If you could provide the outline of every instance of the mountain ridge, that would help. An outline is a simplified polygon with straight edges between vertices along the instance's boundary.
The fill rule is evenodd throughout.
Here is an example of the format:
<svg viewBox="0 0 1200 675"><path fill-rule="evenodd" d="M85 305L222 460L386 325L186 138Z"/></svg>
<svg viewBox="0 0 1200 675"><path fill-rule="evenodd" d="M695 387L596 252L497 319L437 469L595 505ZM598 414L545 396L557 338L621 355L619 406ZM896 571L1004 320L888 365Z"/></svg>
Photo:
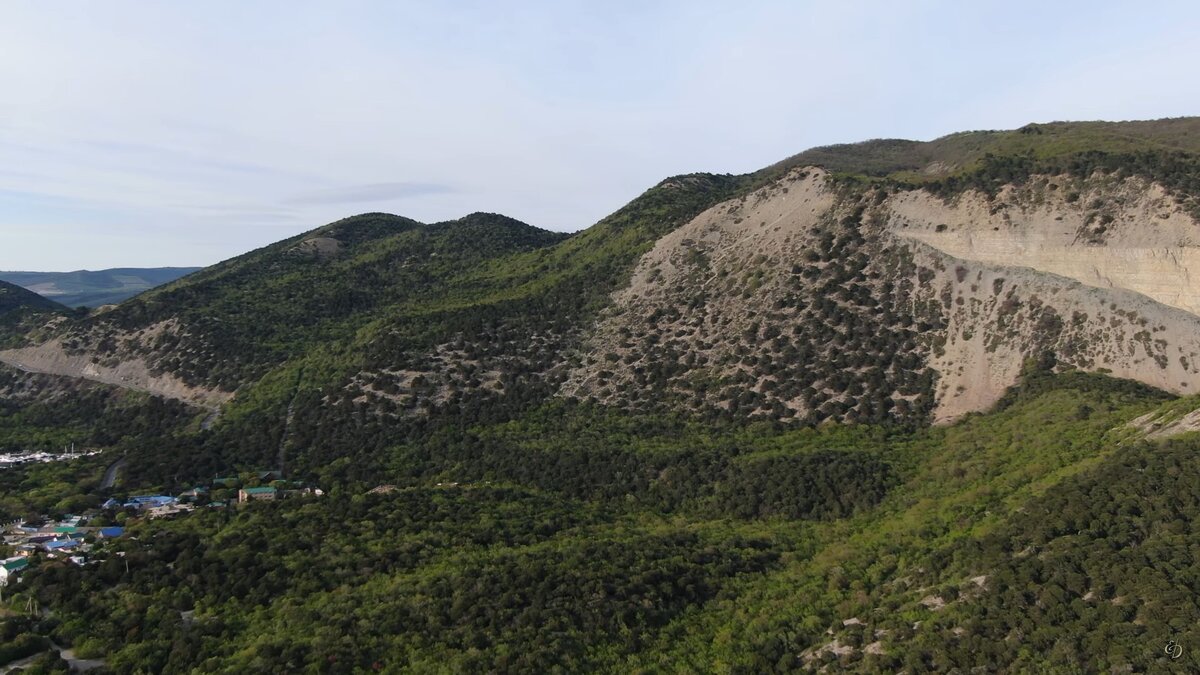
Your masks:
<svg viewBox="0 0 1200 675"><path fill-rule="evenodd" d="M965 132L926 142L877 141L813 149L746 176L689 174L668 178L595 226L571 235L546 232L496 214L477 213L431 226L388 213L355 215L220 263L60 331L59 341L0 355L0 359L54 372L96 376L170 394L186 386L191 400L217 406L268 373L312 357L332 367L321 387L333 386L369 408L411 410L509 394L516 385L622 405L669 401L695 413L763 416L792 423L891 418L916 423L930 415L942 422L986 407L1014 382L1024 361L1044 349L1065 351L1063 364L1114 371L1177 392L1199 387L1200 346L1193 344L1191 318L1155 308L1160 302L1190 309L1186 274L1123 272L1143 250L1182 270L1197 252L1195 149L1200 147L1200 117L1145 122L1037 124L1006 132ZM1155 336L1117 327L1083 334L1068 319L1074 315L1110 315L1117 296L1105 301L1055 280L1064 275L1103 293L1127 290L1149 298ZM658 299L644 311L674 321L673 335L614 320L611 314L630 311L630 282ZM1029 239L1011 254L986 254L957 242ZM825 349L827 339L843 348L827 367L793 370ZM1009 288L956 291L968 274ZM995 322L1008 323L1009 340L978 341ZM830 169L789 164L829 156ZM987 366L969 377L956 357ZM1013 292L1022 284L1065 301ZM673 277L647 268L653 258L675 270ZM1112 268L1101 276L1083 274L1103 260ZM1068 259L1095 259L1072 274ZM883 343L899 347L886 358ZM798 207L799 193L814 195ZM848 353L861 365L847 368Z"/></svg>
<svg viewBox="0 0 1200 675"><path fill-rule="evenodd" d="M10 347L23 345L32 339L36 339L39 332L47 323L64 318L71 311L67 307L14 284L0 280L0 347Z"/></svg>
<svg viewBox="0 0 1200 675"><path fill-rule="evenodd" d="M96 307L118 303L137 294L202 269L198 267L163 267L159 268L114 268L98 270L78 270L67 272L0 271L0 279L19 285L70 307Z"/></svg>

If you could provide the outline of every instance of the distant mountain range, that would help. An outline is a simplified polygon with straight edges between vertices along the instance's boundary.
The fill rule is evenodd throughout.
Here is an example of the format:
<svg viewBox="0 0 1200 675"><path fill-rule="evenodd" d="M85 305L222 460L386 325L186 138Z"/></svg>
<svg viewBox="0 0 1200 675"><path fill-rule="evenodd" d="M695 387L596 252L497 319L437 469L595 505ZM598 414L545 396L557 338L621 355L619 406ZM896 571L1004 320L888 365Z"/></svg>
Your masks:
<svg viewBox="0 0 1200 675"><path fill-rule="evenodd" d="M118 268L95 271L84 270L61 272L0 271L0 280L15 284L66 306L75 307L85 306L92 307L118 303L149 289L169 282L201 269L197 267L165 267L161 268Z"/></svg>

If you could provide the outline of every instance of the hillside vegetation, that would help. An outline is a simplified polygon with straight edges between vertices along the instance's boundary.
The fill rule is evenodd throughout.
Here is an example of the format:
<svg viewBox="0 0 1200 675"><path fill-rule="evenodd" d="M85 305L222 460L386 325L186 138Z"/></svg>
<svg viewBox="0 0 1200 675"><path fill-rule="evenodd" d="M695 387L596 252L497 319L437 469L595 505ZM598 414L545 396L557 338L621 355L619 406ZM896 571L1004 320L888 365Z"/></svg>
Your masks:
<svg viewBox="0 0 1200 675"><path fill-rule="evenodd" d="M1200 153L1200 118L1187 117L1145 121L1113 122L1068 122L1032 123L1016 130L959 132L926 142L892 139L879 139L859 143L825 146L803 151L763 171L774 175L790 168L817 165L837 173L913 178L920 174L931 180L975 170L989 157L1025 156L1041 160L1060 158L1087 152L1115 155L1146 152L1157 153Z"/></svg>
<svg viewBox="0 0 1200 675"><path fill-rule="evenodd" d="M0 347L10 347L24 344L34 337L38 329L46 322L63 315L68 311L66 307L29 291L19 286L0 281Z"/></svg>
<svg viewBox="0 0 1200 675"><path fill-rule="evenodd" d="M374 496L347 482L320 501L289 501L142 524L108 561L93 567L42 565L21 587L56 609L57 619L41 628L89 653L107 653L116 671L275 668L462 670L653 670L665 663L690 669L747 672L817 668L830 663L871 672L946 670L980 665L1018 671L1045 665L1049 653L1060 670L1164 666L1159 642L1188 637L1198 591L1188 570L1196 505L1192 491L1196 442L1180 440L1157 446L1138 441L1123 424L1161 405L1163 394L1119 381L1077 374L1033 374L997 411L950 427L909 433L867 426L781 433L766 427L715 427L642 416L615 416L591 409L546 410L518 424L483 425L439 436L433 445L396 446L378 479L397 483L399 491Z"/></svg>
<svg viewBox="0 0 1200 675"><path fill-rule="evenodd" d="M931 142L883 141L815 149L748 176L693 174L666 179L588 230L564 236L491 213L430 225L387 214L356 215L219 264L84 317L32 304L0 360L40 374L0 368L0 443L33 448L75 443L103 453L78 461L0 471L0 519L91 509L112 495L181 491L225 475L273 469L327 494L231 508L203 508L172 521L102 513L131 527L84 567L45 558L4 594L17 614L32 600L51 612L4 629L28 643L44 635L117 672L688 672L859 671L1136 672L1194 668L1199 500L1196 493L1200 319L1194 311L1200 120L1055 124L951 135ZM99 475L122 457L117 486L100 489ZM1176 661L1162 650L1169 640L1188 646Z"/></svg>

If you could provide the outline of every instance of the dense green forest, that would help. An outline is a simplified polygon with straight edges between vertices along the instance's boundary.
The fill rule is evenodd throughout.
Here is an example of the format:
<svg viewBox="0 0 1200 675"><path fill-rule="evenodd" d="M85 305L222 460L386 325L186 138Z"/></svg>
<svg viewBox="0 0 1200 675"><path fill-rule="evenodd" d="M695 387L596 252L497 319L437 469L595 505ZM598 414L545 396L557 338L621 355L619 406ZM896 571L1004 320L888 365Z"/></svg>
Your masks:
<svg viewBox="0 0 1200 675"><path fill-rule="evenodd" d="M0 368L0 454L33 451L59 453L73 447L79 452L102 452L71 461L31 464L0 470L0 522L32 515L69 513L98 505L103 499L97 491L105 466L124 456L148 458L171 453L177 441L188 447L204 413L177 402L114 387ZM137 466L146 466L149 460L138 458Z"/></svg>
<svg viewBox="0 0 1200 675"><path fill-rule="evenodd" d="M28 596L55 611L27 629L107 661L114 672L241 671L255 669L322 672L391 671L654 671L663 667L738 672L818 668L829 663L871 672L946 670L984 665L1020 671L1055 663L1053 670L1153 669L1165 665L1162 644L1190 639L1197 609L1191 525L1200 506L1193 492L1200 441L1184 437L1158 444L1142 441L1129 420L1176 401L1143 386L1091 374L1031 372L996 410L941 429L858 425L786 430L763 424L722 426L556 404L515 420L430 431L425 442L401 442L385 449L373 480L397 486L390 492L369 495L370 482L331 478L330 495L195 513L174 521L143 521L86 567L46 560L8 592L15 608Z"/></svg>

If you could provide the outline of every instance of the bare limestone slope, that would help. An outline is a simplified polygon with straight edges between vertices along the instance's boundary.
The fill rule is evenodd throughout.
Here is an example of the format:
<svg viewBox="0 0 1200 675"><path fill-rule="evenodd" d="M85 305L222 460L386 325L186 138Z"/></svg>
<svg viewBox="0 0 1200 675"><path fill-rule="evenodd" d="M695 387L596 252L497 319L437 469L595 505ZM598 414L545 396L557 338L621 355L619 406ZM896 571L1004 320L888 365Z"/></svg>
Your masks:
<svg viewBox="0 0 1200 675"><path fill-rule="evenodd" d="M1084 181L1065 176L1042 177L1023 186L1003 188L993 200L974 190L948 202L923 191L909 191L888 200L889 225L894 233L926 243L956 258L993 265L1025 267L1070 278L1091 286L1131 290L1155 301L1193 313L1200 313L1200 278L1192 279L1191 270L1200 270L1200 226L1160 187L1139 178L1094 177Z"/></svg>
<svg viewBox="0 0 1200 675"><path fill-rule="evenodd" d="M616 294L612 308L595 328L562 391L569 395L637 406L666 403L725 415L804 420L833 419L880 421L887 418L923 419L932 405L935 374L925 363L940 329L940 313L920 287L920 271L908 248L868 233L877 227L867 224L872 197L837 188L825 171L812 167L792 170L781 179L744 197L715 206L661 240L639 263L629 287Z"/></svg>
<svg viewBox="0 0 1200 675"><path fill-rule="evenodd" d="M93 352L64 343L63 338L54 338L35 346L0 351L0 362L25 371L72 377L144 391L167 398L179 400L199 407L216 410L233 396L232 392L189 384L174 374L153 368L143 355L160 335L174 331L173 323L166 322L135 334L120 336L118 353L101 358Z"/></svg>
<svg viewBox="0 0 1200 675"><path fill-rule="evenodd" d="M792 170L785 178L744 198L720 204L664 238L640 262L629 287L615 294L613 307L593 329L561 393L635 407L665 400L712 412L814 421L920 417L929 412L941 423L991 406L1016 379L1026 361L1049 350L1065 365L1110 372L1182 394L1200 389L1200 279L1200 227L1163 188L1139 178L1040 176L989 196L972 190L946 200L922 189L892 191L839 184L820 168Z"/></svg>

